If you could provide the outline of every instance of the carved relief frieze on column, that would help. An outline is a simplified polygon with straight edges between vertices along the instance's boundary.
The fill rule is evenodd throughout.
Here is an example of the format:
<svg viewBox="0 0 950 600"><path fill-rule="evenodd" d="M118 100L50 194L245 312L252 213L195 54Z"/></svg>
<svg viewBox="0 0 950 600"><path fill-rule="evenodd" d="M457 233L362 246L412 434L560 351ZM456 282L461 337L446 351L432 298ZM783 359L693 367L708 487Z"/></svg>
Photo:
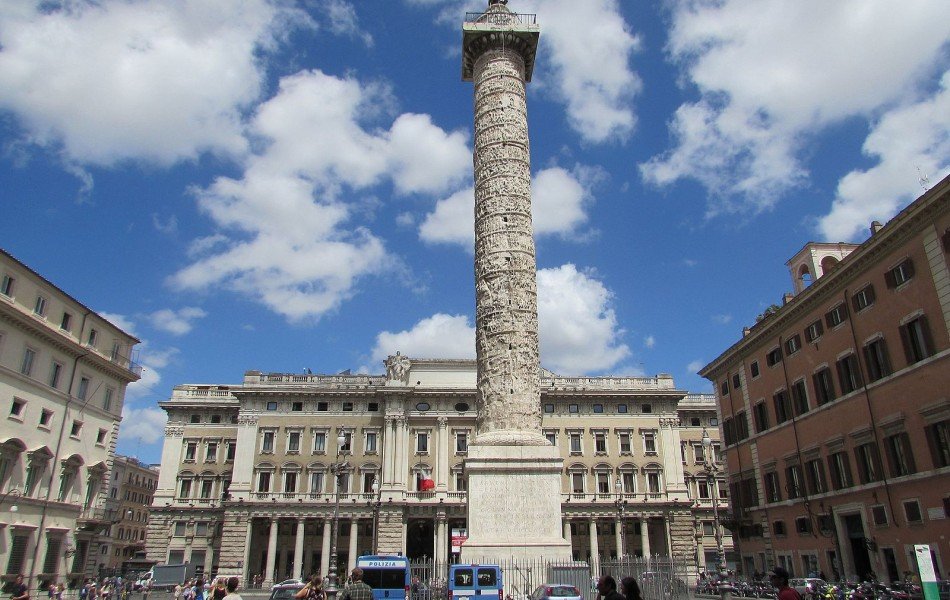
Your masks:
<svg viewBox="0 0 950 600"><path fill-rule="evenodd" d="M243 414L238 416L238 426L251 427L256 426L258 422L258 415L249 415Z"/></svg>
<svg viewBox="0 0 950 600"><path fill-rule="evenodd" d="M164 436L167 438L173 438L175 437L179 438L183 437L184 430L184 426L166 425L164 432Z"/></svg>

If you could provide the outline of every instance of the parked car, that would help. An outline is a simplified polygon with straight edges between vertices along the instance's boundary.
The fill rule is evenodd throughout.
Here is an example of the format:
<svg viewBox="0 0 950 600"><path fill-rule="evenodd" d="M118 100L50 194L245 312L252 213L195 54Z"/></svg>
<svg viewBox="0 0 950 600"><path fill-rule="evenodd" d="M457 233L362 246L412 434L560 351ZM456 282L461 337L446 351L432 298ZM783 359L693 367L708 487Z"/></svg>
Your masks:
<svg viewBox="0 0 950 600"><path fill-rule="evenodd" d="M298 581L291 580L291 583L279 583L273 587L270 595L269 600L292 600L293 596L301 589L305 587L305 584Z"/></svg>
<svg viewBox="0 0 950 600"><path fill-rule="evenodd" d="M554 599L561 600L583 600L583 596L578 588L572 585L551 583L541 585L533 591L529 597L529 600L550 600Z"/></svg>

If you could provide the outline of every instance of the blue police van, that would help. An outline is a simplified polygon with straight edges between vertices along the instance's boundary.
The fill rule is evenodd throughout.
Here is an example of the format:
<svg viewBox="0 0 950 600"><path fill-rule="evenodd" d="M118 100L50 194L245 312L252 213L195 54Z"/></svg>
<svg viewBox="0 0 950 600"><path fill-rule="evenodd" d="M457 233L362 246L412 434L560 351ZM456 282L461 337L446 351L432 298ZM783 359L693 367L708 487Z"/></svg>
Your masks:
<svg viewBox="0 0 950 600"><path fill-rule="evenodd" d="M465 564L456 564L450 566L448 582L448 600L504 600L504 595L502 571L499 565Z"/></svg>

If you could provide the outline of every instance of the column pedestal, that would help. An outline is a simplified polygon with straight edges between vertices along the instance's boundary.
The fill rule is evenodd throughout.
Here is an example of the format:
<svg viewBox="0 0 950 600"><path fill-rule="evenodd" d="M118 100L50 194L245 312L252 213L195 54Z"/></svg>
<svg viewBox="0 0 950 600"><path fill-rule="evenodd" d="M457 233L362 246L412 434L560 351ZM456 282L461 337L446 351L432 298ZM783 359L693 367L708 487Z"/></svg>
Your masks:
<svg viewBox="0 0 950 600"><path fill-rule="evenodd" d="M505 561L514 558L521 558L569 560L571 556L570 543L562 537L561 522L561 473L563 461L553 446L512 446L471 444L464 465L468 478L468 519L469 537L461 548L462 562Z"/></svg>

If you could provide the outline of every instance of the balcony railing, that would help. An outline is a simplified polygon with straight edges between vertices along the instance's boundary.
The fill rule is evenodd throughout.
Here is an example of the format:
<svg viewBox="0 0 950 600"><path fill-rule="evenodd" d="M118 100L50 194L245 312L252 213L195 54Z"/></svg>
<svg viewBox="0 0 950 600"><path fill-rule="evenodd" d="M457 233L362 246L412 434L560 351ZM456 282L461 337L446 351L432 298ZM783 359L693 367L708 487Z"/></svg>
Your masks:
<svg viewBox="0 0 950 600"><path fill-rule="evenodd" d="M622 494L599 492L595 493L579 492L570 492L572 493L562 494L562 501L565 503L590 503L599 504L614 503L619 499L626 502L628 505L635 502L662 501L669 500L669 495L665 492L642 492L620 493Z"/></svg>
<svg viewBox="0 0 950 600"><path fill-rule="evenodd" d="M465 16L465 23L470 24L507 25L513 24L528 25L537 25L537 14L500 12L467 12Z"/></svg>

